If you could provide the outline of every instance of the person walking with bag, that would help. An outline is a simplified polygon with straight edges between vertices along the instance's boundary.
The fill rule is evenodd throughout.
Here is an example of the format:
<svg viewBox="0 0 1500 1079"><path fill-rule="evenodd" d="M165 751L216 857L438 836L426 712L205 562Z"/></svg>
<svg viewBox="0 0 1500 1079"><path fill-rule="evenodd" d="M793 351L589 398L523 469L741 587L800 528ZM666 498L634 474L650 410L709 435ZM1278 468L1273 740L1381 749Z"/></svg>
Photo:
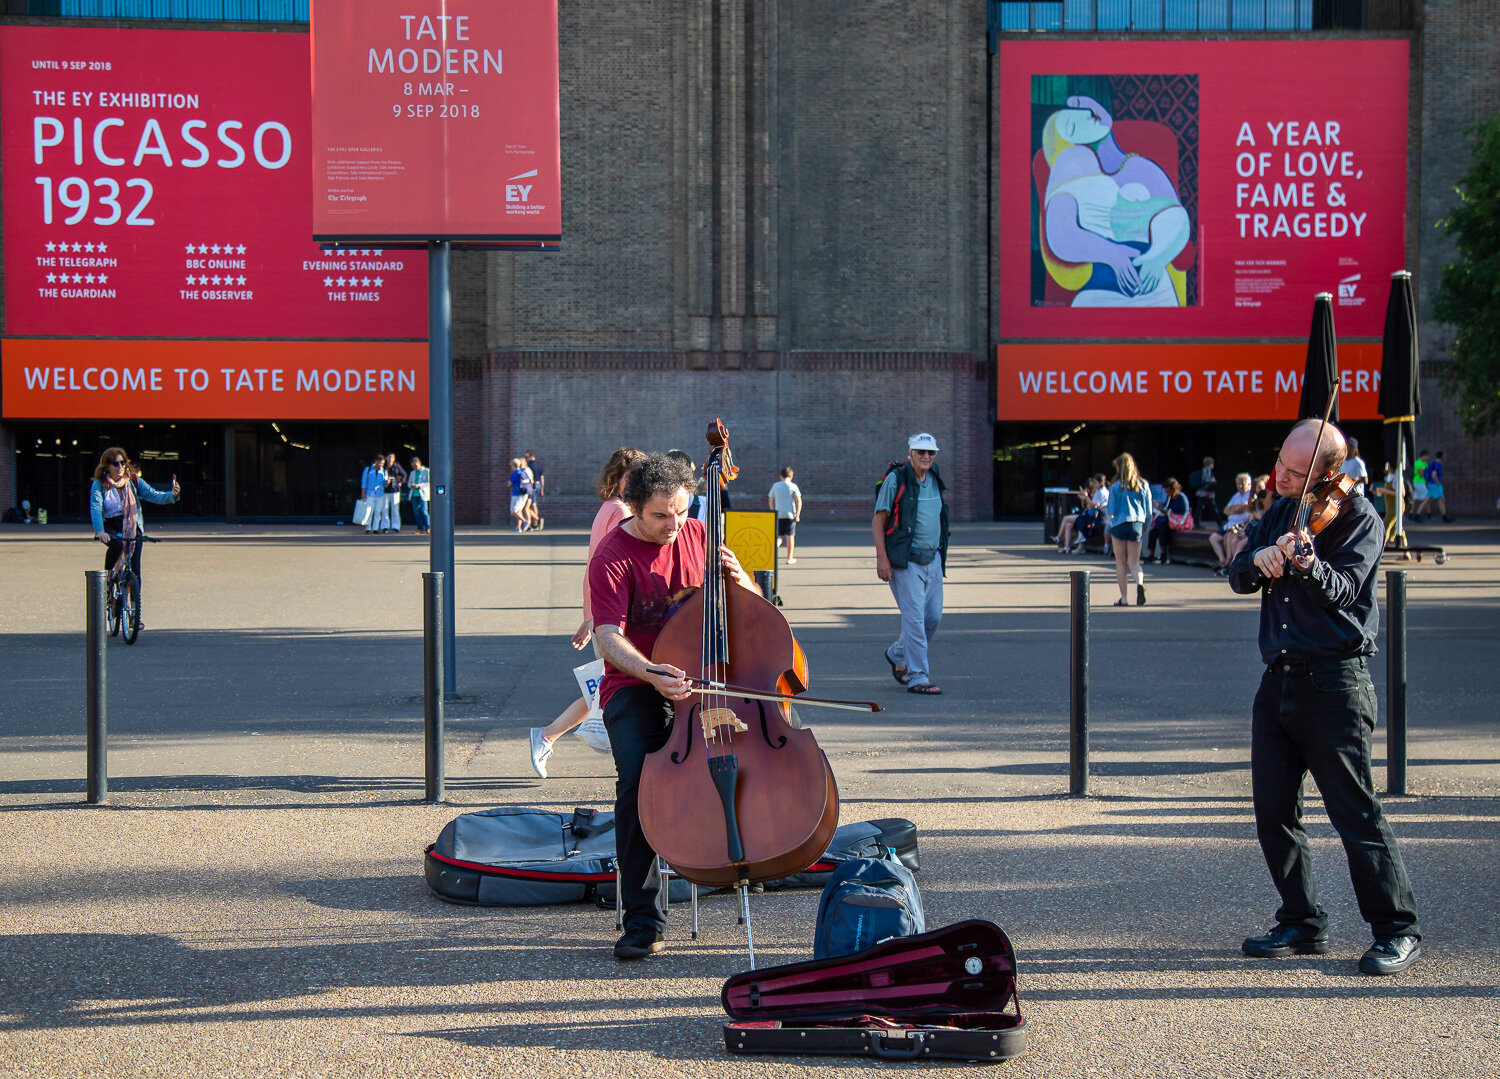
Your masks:
<svg viewBox="0 0 1500 1079"><path fill-rule="evenodd" d="M648 457L643 450L621 446L611 456L601 471L595 490L602 500L593 522L585 565L585 577L583 593L583 620L570 640L573 648L580 651L593 640L595 660L600 660L597 643L593 635L593 611L587 576L587 567L602 540L633 514L630 506L624 501L622 493L630 469ZM590 701L587 696L579 696L547 726L531 728L529 734L529 748L532 767L540 778L547 778L546 761L552 755L556 740L580 726L589 715Z"/></svg>
<svg viewBox="0 0 1500 1079"><path fill-rule="evenodd" d="M938 446L932 434L923 431L908 438L908 461L891 467L879 487L872 524L877 576L889 585L901 615L899 636L883 653L896 681L915 695L938 695L943 691L930 680L929 647L940 625L943 607L943 585L950 532L948 508L944 500L945 487L934 465Z"/></svg>

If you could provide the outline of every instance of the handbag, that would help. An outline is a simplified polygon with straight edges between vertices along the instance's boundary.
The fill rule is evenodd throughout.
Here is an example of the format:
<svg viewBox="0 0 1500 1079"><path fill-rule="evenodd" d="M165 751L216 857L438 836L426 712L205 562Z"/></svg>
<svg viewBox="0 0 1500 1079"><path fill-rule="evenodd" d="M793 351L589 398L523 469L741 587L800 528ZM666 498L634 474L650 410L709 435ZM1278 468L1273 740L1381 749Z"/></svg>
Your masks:
<svg viewBox="0 0 1500 1079"><path fill-rule="evenodd" d="M1194 529L1195 523L1192 512L1190 510L1181 514L1168 511L1167 516L1169 529L1173 531L1184 531Z"/></svg>
<svg viewBox="0 0 1500 1079"><path fill-rule="evenodd" d="M582 696L588 701L588 710L584 721L577 729L578 736L591 748L602 753L611 753L611 747L608 734L603 721L603 715L599 703L599 690L604 674L604 661L600 658L576 667L573 671Z"/></svg>
<svg viewBox="0 0 1500 1079"><path fill-rule="evenodd" d="M356 526L367 527L372 508L366 500L362 498L355 501L352 521Z"/></svg>

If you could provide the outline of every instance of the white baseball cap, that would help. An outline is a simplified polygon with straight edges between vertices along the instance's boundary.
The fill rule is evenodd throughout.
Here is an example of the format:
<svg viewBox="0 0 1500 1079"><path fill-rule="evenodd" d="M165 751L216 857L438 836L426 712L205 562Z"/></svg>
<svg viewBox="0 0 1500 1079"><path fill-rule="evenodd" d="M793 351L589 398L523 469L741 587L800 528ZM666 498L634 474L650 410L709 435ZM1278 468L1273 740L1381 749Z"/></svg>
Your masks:
<svg viewBox="0 0 1500 1079"><path fill-rule="evenodd" d="M930 450L936 453L939 448L933 435L926 432L922 432L909 437L908 444L909 450Z"/></svg>

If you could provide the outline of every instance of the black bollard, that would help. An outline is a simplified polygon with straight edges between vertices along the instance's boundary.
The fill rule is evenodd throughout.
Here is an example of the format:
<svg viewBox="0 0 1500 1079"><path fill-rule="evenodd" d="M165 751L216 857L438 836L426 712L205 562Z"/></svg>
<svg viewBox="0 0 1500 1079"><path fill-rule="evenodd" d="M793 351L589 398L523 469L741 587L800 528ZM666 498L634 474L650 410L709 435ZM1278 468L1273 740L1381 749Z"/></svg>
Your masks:
<svg viewBox="0 0 1500 1079"><path fill-rule="evenodd" d="M1089 685L1089 570L1074 570L1070 572L1071 592L1070 623L1070 795L1087 797L1089 774L1088 707Z"/></svg>
<svg viewBox="0 0 1500 1079"><path fill-rule="evenodd" d="M1407 728L1406 570L1388 570L1386 574L1387 592L1387 795L1400 796L1406 795Z"/></svg>
<svg viewBox="0 0 1500 1079"><path fill-rule="evenodd" d="M107 570L86 570L86 799L89 804L101 804L107 801L108 772L107 767L106 618L107 588Z"/></svg>
<svg viewBox="0 0 1500 1079"><path fill-rule="evenodd" d="M425 747L425 801L440 802L445 799L444 728L444 603L443 588L444 574L440 572L424 572L423 577L424 611L424 725Z"/></svg>

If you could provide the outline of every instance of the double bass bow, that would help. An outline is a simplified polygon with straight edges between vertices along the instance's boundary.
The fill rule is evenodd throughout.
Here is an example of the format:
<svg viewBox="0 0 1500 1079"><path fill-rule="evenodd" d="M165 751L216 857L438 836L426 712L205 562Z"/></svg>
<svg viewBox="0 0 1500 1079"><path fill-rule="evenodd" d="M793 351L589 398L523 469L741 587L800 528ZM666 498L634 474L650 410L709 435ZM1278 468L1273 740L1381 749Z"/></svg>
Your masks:
<svg viewBox="0 0 1500 1079"><path fill-rule="evenodd" d="M808 688L806 659L779 609L757 593L727 580L717 556L724 537L720 481L736 475L724 426L716 419L707 430L711 451L706 468L708 507L704 584L678 608L661 631L651 657L655 664L670 664L687 672L694 693L674 704L674 718L665 746L645 759L639 801L640 824L650 845L680 876L700 885L739 887L745 908L745 885L801 872L823 854L838 822L838 792L831 769L811 730L795 728L790 721L790 703ZM868 702L832 702L870 709Z"/></svg>

